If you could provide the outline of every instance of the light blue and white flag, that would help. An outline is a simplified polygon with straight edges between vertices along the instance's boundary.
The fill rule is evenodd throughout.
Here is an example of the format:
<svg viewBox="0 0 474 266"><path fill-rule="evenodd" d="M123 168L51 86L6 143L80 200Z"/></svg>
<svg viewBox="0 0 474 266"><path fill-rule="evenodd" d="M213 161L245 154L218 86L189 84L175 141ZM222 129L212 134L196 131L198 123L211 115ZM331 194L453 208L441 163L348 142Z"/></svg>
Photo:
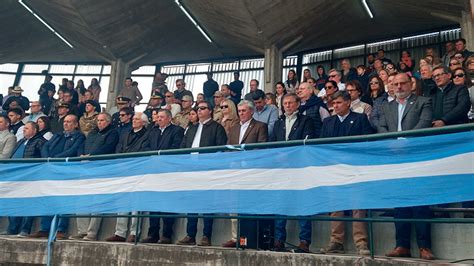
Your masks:
<svg viewBox="0 0 474 266"><path fill-rule="evenodd" d="M0 215L19 216L83 213L111 213L133 211L158 211L180 213L226 213L308 215L339 210L381 208L436 204L474 200L474 131L436 136L342 144L311 145L239 152L156 156L98 161L0 164Z"/></svg>

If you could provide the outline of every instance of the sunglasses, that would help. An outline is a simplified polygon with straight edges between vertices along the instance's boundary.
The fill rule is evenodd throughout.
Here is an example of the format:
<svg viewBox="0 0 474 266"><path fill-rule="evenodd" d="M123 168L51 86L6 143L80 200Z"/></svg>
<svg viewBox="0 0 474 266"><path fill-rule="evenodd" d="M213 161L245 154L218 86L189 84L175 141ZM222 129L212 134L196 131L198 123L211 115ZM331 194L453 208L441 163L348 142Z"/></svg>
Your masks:
<svg viewBox="0 0 474 266"><path fill-rule="evenodd" d="M465 74L461 73L462 74L456 74L452 76L455 78L461 78L465 77Z"/></svg>
<svg viewBox="0 0 474 266"><path fill-rule="evenodd" d="M223 105L219 107L223 109L225 109L230 107L227 105Z"/></svg>

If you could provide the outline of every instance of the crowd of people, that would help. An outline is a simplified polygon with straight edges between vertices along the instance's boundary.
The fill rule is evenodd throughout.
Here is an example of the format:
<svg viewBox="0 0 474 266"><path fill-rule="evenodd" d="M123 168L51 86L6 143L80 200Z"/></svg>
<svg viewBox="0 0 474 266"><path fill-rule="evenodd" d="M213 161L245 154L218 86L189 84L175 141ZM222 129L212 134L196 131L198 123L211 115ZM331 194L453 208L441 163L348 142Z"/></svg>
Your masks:
<svg viewBox="0 0 474 266"><path fill-rule="evenodd" d="M323 66L317 66L315 77L309 69L304 70L302 79L298 78L294 70L290 70L286 81L275 84L275 93L259 90L259 80L253 79L249 83L250 92L242 96L243 84L238 71L234 73L234 81L220 85L212 79L212 73L208 73L208 79L203 86L203 94L194 96L187 88L183 79L176 80L176 91L169 90L165 81L167 76L163 73L156 74L149 103L144 112L135 112L134 108L143 98L137 86L131 78L126 78L125 83L116 100L116 106L109 112L102 111L98 103L100 87L96 79L86 90L81 82L75 87L73 81L65 80L58 91L58 99L54 98L56 91L50 75L46 74L45 81L38 91L39 99L30 103L18 86L10 88L8 96L3 99L3 113L0 117L0 158L37 158L82 156L225 145L235 145L273 141L285 141L391 132L468 123L474 121L474 57L466 48L465 39L446 43L446 54L439 58L432 49L426 49L426 56L420 59L418 68L408 51L402 51L398 63L386 58L383 48L367 57L368 65L352 67L349 59L340 60L341 69L331 69L326 72ZM5 233L36 238L48 236L52 217L42 217L39 231L31 234L32 217L9 217L9 224ZM163 218L163 232L160 237L160 218L151 218L148 236L140 241L147 243L171 244L174 218ZM410 257L411 223L396 222L396 247L387 256ZM77 218L78 232L68 239L96 240L102 218ZM115 234L106 241L136 241L136 219L121 218L117 218ZM327 248L320 250L326 253L344 253L344 222L334 220L331 224L331 238ZM433 259L429 223L418 223L416 227L417 241L422 259ZM362 255L369 255L366 223L354 222L352 232L357 252ZM430 218L431 214L428 206L395 208L394 218ZM311 221L301 219L298 251L309 252L311 241ZM274 250L284 251L286 239L286 220L275 220ZM197 218L188 218L185 237L177 242L178 245L196 245ZM213 219L210 215L204 219L203 237L198 245L211 246ZM232 238L221 245L235 248L237 240L237 220L232 219ZM57 239L66 239L68 219L60 219L57 235ZM351 210L354 218L366 217L366 210ZM334 217L344 216L344 211L330 213ZM473 206L469 201L465 206Z"/></svg>

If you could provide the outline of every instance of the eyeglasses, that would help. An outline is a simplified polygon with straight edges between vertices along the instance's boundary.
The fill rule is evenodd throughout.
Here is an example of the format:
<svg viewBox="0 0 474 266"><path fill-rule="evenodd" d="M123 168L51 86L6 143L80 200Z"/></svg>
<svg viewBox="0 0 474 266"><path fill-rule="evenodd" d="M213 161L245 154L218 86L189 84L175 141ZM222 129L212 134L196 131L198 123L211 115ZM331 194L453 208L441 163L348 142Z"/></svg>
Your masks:
<svg viewBox="0 0 474 266"><path fill-rule="evenodd" d="M199 106L198 109L200 110L204 110L208 109L208 107L204 106Z"/></svg>
<svg viewBox="0 0 474 266"><path fill-rule="evenodd" d="M230 107L227 105L223 105L219 107L223 109L225 109Z"/></svg>
<svg viewBox="0 0 474 266"><path fill-rule="evenodd" d="M223 96L214 96L214 98L221 98Z"/></svg>
<svg viewBox="0 0 474 266"><path fill-rule="evenodd" d="M457 74L453 75L453 78L464 78L465 76L465 74L461 73L459 74Z"/></svg>
<svg viewBox="0 0 474 266"><path fill-rule="evenodd" d="M445 74L447 73L441 73L439 74L434 75L433 74L432 79L436 79L440 77Z"/></svg>
<svg viewBox="0 0 474 266"><path fill-rule="evenodd" d="M119 114L120 117L126 116L128 114Z"/></svg>
<svg viewBox="0 0 474 266"><path fill-rule="evenodd" d="M371 82L368 84L373 85L377 85L380 83L378 82Z"/></svg>

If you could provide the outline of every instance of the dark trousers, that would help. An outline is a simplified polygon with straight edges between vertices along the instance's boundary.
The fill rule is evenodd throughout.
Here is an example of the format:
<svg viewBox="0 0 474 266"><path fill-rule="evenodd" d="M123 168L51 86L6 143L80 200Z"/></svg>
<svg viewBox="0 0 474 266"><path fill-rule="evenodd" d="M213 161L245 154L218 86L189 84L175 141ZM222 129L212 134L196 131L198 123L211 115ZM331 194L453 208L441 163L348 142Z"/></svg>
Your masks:
<svg viewBox="0 0 474 266"><path fill-rule="evenodd" d="M158 217L150 217L149 221L149 225L148 236L155 239L159 240L160 238L160 233L159 235L160 227L160 218ZM175 220L174 218L162 218L163 220L163 237L165 237L171 239L173 231L173 227ZM157 214L155 215L161 214L168 215L173 213L155 212L150 212L150 214Z"/></svg>
<svg viewBox="0 0 474 266"><path fill-rule="evenodd" d="M411 218L418 219L428 219L432 217L432 214L428 206L416 206L418 207L395 208L394 218L405 219ZM395 222L396 232L396 246L399 247L410 248L411 230L411 222ZM415 228L417 243L419 248L431 248L431 228L429 223L415 223Z"/></svg>
<svg viewBox="0 0 474 266"><path fill-rule="evenodd" d="M8 217L9 223L7 231L10 235L16 234L20 233L20 232L29 234L33 223L34 217Z"/></svg>
<svg viewBox="0 0 474 266"><path fill-rule="evenodd" d="M197 233L197 228L198 218L191 217L187 219L187 228L186 228L188 237L189 236L195 238ZM204 222L203 235L204 236L208 237L210 239L212 236L213 218L204 218ZM190 215L198 215L196 214L187 214ZM212 213L207 215L212 216Z"/></svg>

